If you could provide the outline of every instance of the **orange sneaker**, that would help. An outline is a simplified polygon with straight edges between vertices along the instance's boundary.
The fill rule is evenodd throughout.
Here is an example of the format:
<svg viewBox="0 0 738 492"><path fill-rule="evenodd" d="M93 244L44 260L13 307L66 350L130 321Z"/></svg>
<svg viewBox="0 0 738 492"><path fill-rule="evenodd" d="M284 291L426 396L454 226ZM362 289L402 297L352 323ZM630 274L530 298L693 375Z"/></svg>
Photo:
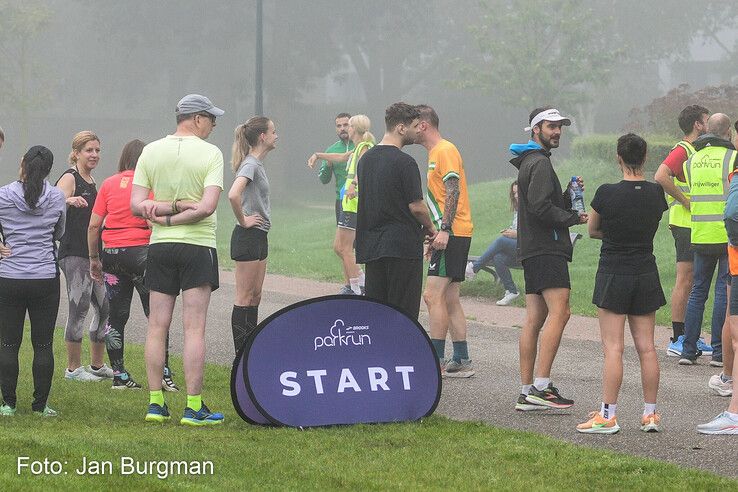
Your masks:
<svg viewBox="0 0 738 492"><path fill-rule="evenodd" d="M643 416L641 422L641 430L645 432L660 432L661 428L660 423L661 418L659 414L653 413L646 416Z"/></svg>
<svg viewBox="0 0 738 492"><path fill-rule="evenodd" d="M587 422L577 425L576 430L581 433L590 433L613 434L618 432L620 428L615 417L608 419L603 418L600 413L595 411L588 414L589 419Z"/></svg>

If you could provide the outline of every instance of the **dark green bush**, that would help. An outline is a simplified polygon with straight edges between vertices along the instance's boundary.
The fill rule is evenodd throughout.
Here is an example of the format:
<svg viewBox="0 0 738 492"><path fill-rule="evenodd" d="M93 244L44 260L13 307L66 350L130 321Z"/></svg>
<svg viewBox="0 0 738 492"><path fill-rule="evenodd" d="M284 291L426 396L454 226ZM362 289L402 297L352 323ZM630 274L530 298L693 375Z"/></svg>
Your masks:
<svg viewBox="0 0 738 492"><path fill-rule="evenodd" d="M591 160L594 161L599 160L607 162L614 162L616 158L616 151L618 135L612 134L597 134L578 137L572 142L572 157L585 161ZM658 167L676 143L677 142L669 137L656 135L644 136L648 144L648 152L646 166L646 171L653 173Z"/></svg>

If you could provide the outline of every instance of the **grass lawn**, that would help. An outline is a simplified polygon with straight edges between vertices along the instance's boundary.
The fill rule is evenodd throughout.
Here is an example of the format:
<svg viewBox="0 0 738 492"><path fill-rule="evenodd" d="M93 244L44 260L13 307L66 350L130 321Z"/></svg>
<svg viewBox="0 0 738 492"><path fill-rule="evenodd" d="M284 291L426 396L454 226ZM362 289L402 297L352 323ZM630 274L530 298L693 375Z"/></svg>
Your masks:
<svg viewBox="0 0 738 492"><path fill-rule="evenodd" d="M173 421L162 426L142 422L147 402L146 391L112 391L107 382L83 384L63 381L62 371L64 355L62 336L56 338L57 369L50 404L61 413L57 419L42 419L31 414L30 344L27 339L22 349L18 415L0 422L0 490L76 490L129 489L166 490L186 488L222 490L250 489L287 490L359 489L363 490L408 489L494 489L513 490L555 488L563 490L625 489L656 490L668 483L672 489L731 490L738 486L736 481L695 470L686 470L670 464L579 447L530 433L499 429L478 423L460 423L436 416L419 423L345 427L302 431L253 427L240 420L231 406L229 387L230 367L208 365L204 395L210 408L226 413L226 424L212 428L186 428ZM171 475L165 480L150 476L121 475L119 464L122 455L139 461L158 460L212 461L214 474L205 476ZM16 475L17 456L61 461L66 475L31 477L27 471ZM99 476L78 476L75 470L82 465L82 458L112 461L112 474ZM144 379L142 347L131 344L127 348L127 365L135 376ZM177 421L185 403L185 394L168 395L168 403ZM181 359L172 359L176 381L182 383ZM530 474L530 469L547 472Z"/></svg>
<svg viewBox="0 0 738 492"><path fill-rule="evenodd" d="M341 282L342 274L339 262L332 250L332 243L335 232L333 205L330 194L326 194L325 203L318 205L294 204L289 207L273 207L273 226L269 235L269 272L291 276ZM480 256L498 235L500 230L509 226L512 216L509 210L508 191L511 179L475 184L469 188L474 226L474 232L470 254ZM571 229L585 236L575 245L574 260L569 266L572 284L571 309L574 314L597 316L596 308L591 301L601 242L588 237L585 224ZM588 204L597 188L603 183L620 181L621 177L615 163L569 160L556 167L560 179L565 182L573 175L582 175L585 180L585 199ZM655 240L655 254L666 299L669 303L675 276L674 248L671 234L668 228L668 217L665 213ZM224 201L219 209L218 247L221 265L230 269L233 264L229 257L230 236L234 221L229 205ZM481 271L474 280L463 283L461 295L498 299L505 293L503 287L492 282L490 275ZM657 312L657 324L671 326L670 309L668 304ZM706 305L703 325L708 331L712 310L712 293ZM513 277L519 289L524 288L522 270L513 270ZM525 306L522 295L513 305Z"/></svg>

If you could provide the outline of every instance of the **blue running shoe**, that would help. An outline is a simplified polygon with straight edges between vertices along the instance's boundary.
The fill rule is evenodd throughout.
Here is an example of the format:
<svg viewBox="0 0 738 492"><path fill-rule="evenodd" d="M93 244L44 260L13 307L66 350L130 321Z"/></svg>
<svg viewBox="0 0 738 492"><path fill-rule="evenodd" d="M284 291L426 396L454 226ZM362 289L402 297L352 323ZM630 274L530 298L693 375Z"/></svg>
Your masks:
<svg viewBox="0 0 738 492"><path fill-rule="evenodd" d="M675 340L672 338L669 345L667 349L667 356L676 357L681 357L683 349L684 335L681 335Z"/></svg>
<svg viewBox="0 0 738 492"><path fill-rule="evenodd" d="M221 413L214 413L209 410L207 406L203 403L201 409L197 412L188 407L185 408L183 416L179 423L183 425L197 426L216 425L224 423L224 415Z"/></svg>
<svg viewBox="0 0 738 492"><path fill-rule="evenodd" d="M706 343L702 337L700 337L697 342L697 349L702 352L702 355L709 356L711 356L713 352L712 346Z"/></svg>
<svg viewBox="0 0 738 492"><path fill-rule="evenodd" d="M149 405L147 413L145 417L145 421L150 422L159 422L159 423L167 421L171 419L170 413L166 404L163 405L163 407L155 403Z"/></svg>

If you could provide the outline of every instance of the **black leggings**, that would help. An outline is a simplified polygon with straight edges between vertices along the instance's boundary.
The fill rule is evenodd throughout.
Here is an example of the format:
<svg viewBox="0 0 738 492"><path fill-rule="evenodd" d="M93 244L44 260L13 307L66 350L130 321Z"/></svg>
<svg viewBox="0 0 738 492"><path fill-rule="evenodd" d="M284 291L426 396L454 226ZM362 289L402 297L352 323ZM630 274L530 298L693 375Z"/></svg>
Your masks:
<svg viewBox="0 0 738 492"><path fill-rule="evenodd" d="M130 310L134 289L137 291L146 317L149 317L149 292L144 283L144 276L148 250L148 245L123 248L105 248L101 255L105 280L106 294L108 298L110 311L105 339L106 347L113 371L117 373L127 372L124 365L124 331L130 315ZM168 367L168 349L169 341L167 337L167 348L165 366Z"/></svg>
<svg viewBox="0 0 738 492"><path fill-rule="evenodd" d="M32 369L34 385L32 409L36 411L43 411L46 405L51 386L54 367L53 342L54 329L58 313L60 298L60 281L58 277L49 279L12 279L0 278L0 379L3 401L11 407L16 407L16 391L19 372L19 363L18 356L23 337L25 317L28 311L31 328L31 341L34 352Z"/></svg>

